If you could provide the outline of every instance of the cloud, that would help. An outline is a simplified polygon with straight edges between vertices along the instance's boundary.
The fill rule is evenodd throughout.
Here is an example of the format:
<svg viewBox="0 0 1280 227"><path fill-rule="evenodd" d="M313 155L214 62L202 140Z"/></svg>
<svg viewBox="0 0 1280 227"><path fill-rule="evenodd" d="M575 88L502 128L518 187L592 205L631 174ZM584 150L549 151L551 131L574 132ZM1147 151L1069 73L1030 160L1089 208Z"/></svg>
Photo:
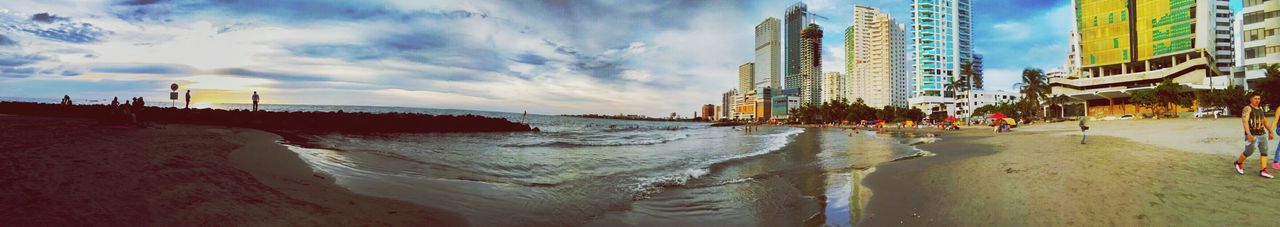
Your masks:
<svg viewBox="0 0 1280 227"><path fill-rule="evenodd" d="M51 23L61 21L69 21L69 18L64 17L60 17L52 14L46 13L38 13L33 15L32 14L31 20L38 22L47 23Z"/></svg>
<svg viewBox="0 0 1280 227"><path fill-rule="evenodd" d="M48 59L48 57L32 54L6 53L0 53L0 66L7 66L11 67L28 65L43 61Z"/></svg>
<svg viewBox="0 0 1280 227"><path fill-rule="evenodd" d="M991 88L1006 89L1020 79L1022 69L1029 67L1039 68L1047 70L1060 66L1065 62L1069 32L1073 30L1073 11L1070 2L1032 1L1025 2L1019 1L1016 9L995 11L976 9L975 34L975 52L985 55L985 78ZM974 7L996 7L1000 2L1011 3L1005 0L994 0L997 2L980 2Z"/></svg>
<svg viewBox="0 0 1280 227"><path fill-rule="evenodd" d="M35 68L31 67L14 67L0 66L0 77L19 78L24 78L32 76L36 72Z"/></svg>
<svg viewBox="0 0 1280 227"><path fill-rule="evenodd" d="M15 46L19 44L17 42L2 34L0 34L0 46Z"/></svg>
<svg viewBox="0 0 1280 227"><path fill-rule="evenodd" d="M21 32L31 34L36 36L58 41L74 43L93 43L101 40L112 33L111 32L87 22L81 22L73 21L69 18L56 16L46 13L34 14L30 19L18 17L12 14L0 13L0 23L6 24L6 26L0 26L0 31L17 32Z"/></svg>
<svg viewBox="0 0 1280 227"><path fill-rule="evenodd" d="M181 74L189 74L199 72L195 69L184 65L162 64L111 64L107 65L98 65L89 67L89 72L104 73L137 74L162 74L166 75Z"/></svg>

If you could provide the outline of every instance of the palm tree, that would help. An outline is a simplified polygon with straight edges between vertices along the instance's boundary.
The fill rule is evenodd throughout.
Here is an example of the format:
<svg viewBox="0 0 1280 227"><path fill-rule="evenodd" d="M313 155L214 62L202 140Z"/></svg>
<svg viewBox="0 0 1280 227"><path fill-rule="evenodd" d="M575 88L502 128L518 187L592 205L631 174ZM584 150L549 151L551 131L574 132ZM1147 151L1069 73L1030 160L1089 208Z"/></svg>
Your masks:
<svg viewBox="0 0 1280 227"><path fill-rule="evenodd" d="M966 92L965 99L965 103L964 107L973 108L975 107L970 107L971 103L971 92L974 88L974 78L976 75L972 62L966 62L961 65L961 70L960 74L964 83L960 84L962 86L961 89ZM965 119L966 123L968 121L968 117L966 115Z"/></svg>
<svg viewBox="0 0 1280 227"><path fill-rule="evenodd" d="M1029 116L1039 116L1039 111L1040 101L1046 99L1048 94L1048 89L1043 70L1035 68L1028 68L1023 70L1021 86L1022 87L1021 92L1023 96L1024 104L1024 109Z"/></svg>

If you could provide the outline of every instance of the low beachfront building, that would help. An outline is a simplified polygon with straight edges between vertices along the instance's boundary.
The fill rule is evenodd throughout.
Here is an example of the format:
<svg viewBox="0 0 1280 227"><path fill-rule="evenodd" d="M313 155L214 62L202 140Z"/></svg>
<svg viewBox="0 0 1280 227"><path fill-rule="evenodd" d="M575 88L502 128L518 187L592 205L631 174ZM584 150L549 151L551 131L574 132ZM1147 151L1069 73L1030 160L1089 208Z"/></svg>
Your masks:
<svg viewBox="0 0 1280 227"><path fill-rule="evenodd" d="M1000 90L975 90L968 92L959 92L955 98L956 116L971 116L973 110L980 107L990 105L996 105L1002 103L1012 103L1016 102L1020 99L1021 95L1020 93Z"/></svg>
<svg viewBox="0 0 1280 227"><path fill-rule="evenodd" d="M800 99L798 89L783 89L771 98L772 103L771 106L771 119L775 121L784 121L789 118L789 113L794 109L800 106Z"/></svg>
<svg viewBox="0 0 1280 227"><path fill-rule="evenodd" d="M1150 109L1140 108L1129 100L1133 91L1152 89L1159 83L1167 80L1190 87L1185 92L1225 87L1230 78L1221 74L1216 62L1218 41L1222 34L1216 14L1223 10L1214 7L1217 0L1160 0L1160 4L1140 5L1145 7L1127 7L1132 0L1109 0L1105 1L1074 1L1076 29L1079 33L1079 70L1065 77L1048 79L1052 95L1064 95L1085 106L1085 115L1100 116L1149 113ZM1189 111L1193 108L1178 108L1177 111Z"/></svg>
<svg viewBox="0 0 1280 227"><path fill-rule="evenodd" d="M705 120L714 120L715 118L715 105L711 104L706 104L701 107L701 115L700 117Z"/></svg>

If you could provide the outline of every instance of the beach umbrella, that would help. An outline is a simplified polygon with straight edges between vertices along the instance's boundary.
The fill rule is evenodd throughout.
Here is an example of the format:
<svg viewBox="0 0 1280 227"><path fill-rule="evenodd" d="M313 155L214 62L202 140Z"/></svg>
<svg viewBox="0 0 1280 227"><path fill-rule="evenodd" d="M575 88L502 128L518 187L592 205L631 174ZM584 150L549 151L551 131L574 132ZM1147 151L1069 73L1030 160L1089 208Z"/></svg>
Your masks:
<svg viewBox="0 0 1280 227"><path fill-rule="evenodd" d="M1006 118L1002 113L998 112L994 114L989 118L997 119L1001 119Z"/></svg>
<svg viewBox="0 0 1280 227"><path fill-rule="evenodd" d="M946 120L946 121L950 122L954 122L959 120L957 118L953 116L949 116Z"/></svg>

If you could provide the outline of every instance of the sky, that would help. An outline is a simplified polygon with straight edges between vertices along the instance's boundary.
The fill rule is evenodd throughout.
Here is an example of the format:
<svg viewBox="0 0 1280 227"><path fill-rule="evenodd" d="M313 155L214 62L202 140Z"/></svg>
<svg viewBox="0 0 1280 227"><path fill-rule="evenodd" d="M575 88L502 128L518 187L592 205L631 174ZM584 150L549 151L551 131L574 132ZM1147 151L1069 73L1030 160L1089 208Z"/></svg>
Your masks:
<svg viewBox="0 0 1280 227"><path fill-rule="evenodd" d="M154 103L168 98L169 84L178 83L182 90L191 90L197 107L211 103L246 103L254 90L262 95L263 103L395 106L539 113L543 114L618 113L664 116L675 112L685 117L705 104L718 104L722 93L737 86L737 66L753 60L754 26L767 17L782 18L785 8L796 1L754 1L703 0L681 1L454 1L420 0L351 1L311 0L238 1L157 0L74 1L70 0L7 0L0 3L0 97L103 99L142 96ZM1069 0L974 0L976 52L985 55L987 89L1009 89L1025 67L1052 69L1064 63L1072 17ZM824 27L824 71L843 71L843 31L851 22L853 3L888 10L900 23L909 24L910 0L814 0L805 2L813 12L828 18L817 22ZM1240 1L1231 2L1238 10Z"/></svg>

